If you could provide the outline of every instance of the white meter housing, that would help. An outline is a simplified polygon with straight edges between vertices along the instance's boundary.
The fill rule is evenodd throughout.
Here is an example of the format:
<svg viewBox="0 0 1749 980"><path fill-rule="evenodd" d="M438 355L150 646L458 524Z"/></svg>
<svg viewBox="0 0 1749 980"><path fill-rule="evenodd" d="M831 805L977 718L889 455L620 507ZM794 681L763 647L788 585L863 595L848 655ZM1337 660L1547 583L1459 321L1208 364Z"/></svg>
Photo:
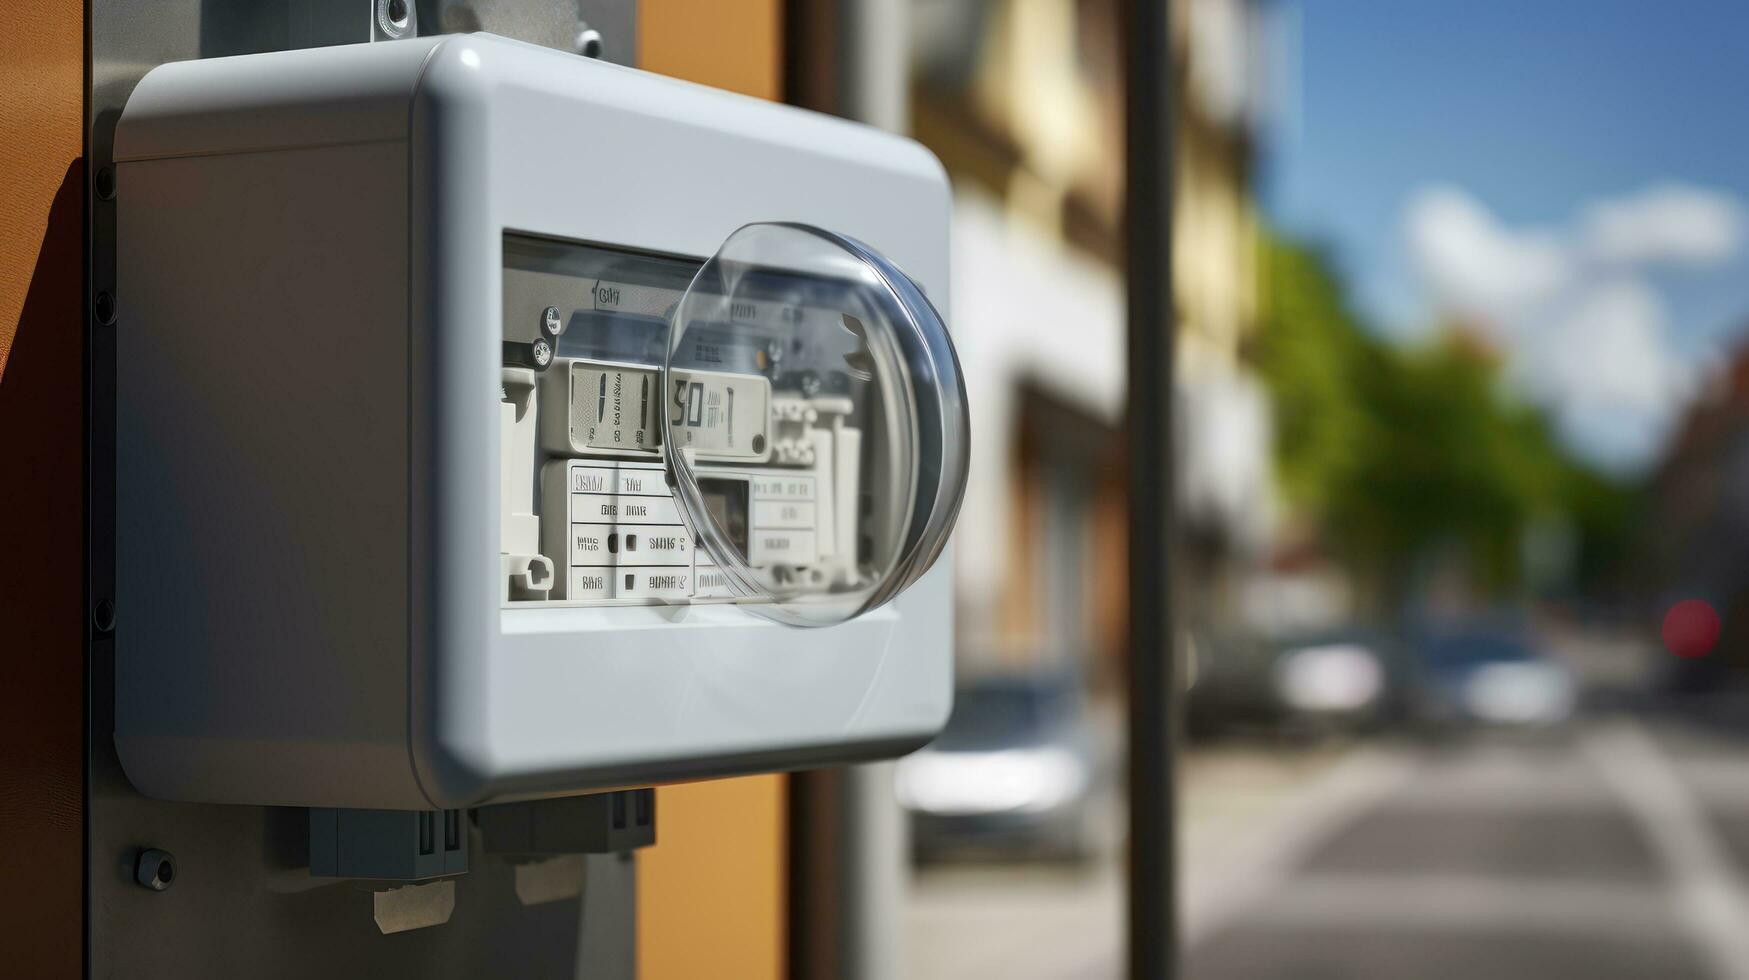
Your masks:
<svg viewBox="0 0 1749 980"><path fill-rule="evenodd" d="M963 385L938 315L947 287L949 189L939 162L914 143L868 128L482 34L185 62L152 70L134 92L116 128L118 258L116 747L127 775L146 795L184 801L397 809L437 808L895 755L931 739L951 707L949 563L939 561L964 485L967 437Z"/></svg>

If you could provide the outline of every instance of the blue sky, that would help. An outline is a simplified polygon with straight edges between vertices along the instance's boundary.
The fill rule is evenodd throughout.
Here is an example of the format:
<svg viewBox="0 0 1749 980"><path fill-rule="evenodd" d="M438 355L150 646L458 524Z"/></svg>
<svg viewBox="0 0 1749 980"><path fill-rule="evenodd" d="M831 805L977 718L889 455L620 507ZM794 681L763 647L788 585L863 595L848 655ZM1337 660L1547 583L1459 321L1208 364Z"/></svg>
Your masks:
<svg viewBox="0 0 1749 980"><path fill-rule="evenodd" d="M1718 359L1749 315L1749 249L1718 241L1705 259L1657 257L1631 265L1590 261L1593 218L1610 203L1640 202L1640 215L1651 215L1649 188L1692 189L1728 215L1749 198L1749 3L1631 0L1276 0L1272 17L1292 35L1290 63L1270 86L1295 92L1265 130L1259 187L1269 219L1288 234L1326 244L1338 260L1361 310L1389 333L1412 336L1442 308L1467 301L1430 283L1425 235L1417 239L1415 216L1475 214L1505 242L1548 240L1577 259L1554 300L1518 304L1501 317L1516 321L1508 344L1553 343L1537 331L1575 309L1612 309L1605 300L1587 303L1592 287L1617 286L1609 295L1647 298L1649 325L1621 325L1622 331L1654 334L1676 367L1701 370ZM1673 402L1650 432L1631 438L1611 434L1619 421L1568 419L1569 440L1590 456L1625 469L1645 465L1698 375L1690 370L1662 396ZM1538 392L1536 358L1525 357L1526 392ZM1586 336L1577 325L1562 337Z"/></svg>

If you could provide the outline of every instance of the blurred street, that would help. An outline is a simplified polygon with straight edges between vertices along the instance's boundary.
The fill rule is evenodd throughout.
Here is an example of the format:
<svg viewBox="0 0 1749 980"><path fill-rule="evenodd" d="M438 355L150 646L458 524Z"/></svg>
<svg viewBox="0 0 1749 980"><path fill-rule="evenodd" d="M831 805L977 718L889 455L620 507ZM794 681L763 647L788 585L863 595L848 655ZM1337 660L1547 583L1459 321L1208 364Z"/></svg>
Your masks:
<svg viewBox="0 0 1749 980"><path fill-rule="evenodd" d="M1172 485L1134 487L1130 374L1136 270L1123 232L1148 216L1158 173L1124 172L1148 114L1131 115L1124 8L1095 0L923 1L913 9L911 133L937 153L955 182L953 320L974 411L974 452L956 550L957 707L942 737L895 767L916 861L903 919L905 977L1117 977L1125 967L1124 749L1148 760L1164 740L1124 745L1139 656L1179 657L1178 955L1193 978L1749 977L1749 601L1749 189L1738 130L1718 127L1742 87L1745 4L1715 4L1677 16L1655 4L1373 4L1207 0L1172 4L1172 243ZM1154 611L1132 609L1125 562L1139 544L1172 568L1171 652L1131 646ZM1163 550L1131 518L1169 504L1175 539Z"/></svg>
<svg viewBox="0 0 1749 980"><path fill-rule="evenodd" d="M1749 761L1739 744L1672 713L1649 720L1627 716L1594 718L1551 732L1477 733L1431 745L1405 741L1286 751L1280 745L1198 747L1187 753L1184 781L1184 898L1188 975L1206 980L1267 976L1352 978L1749 977L1749 870ZM1082 870L952 865L920 870L908 922L909 977L1094 977L1120 975L1121 877L1115 853Z"/></svg>
<svg viewBox="0 0 1749 980"><path fill-rule="evenodd" d="M981 863L953 861L917 869L906 917L907 976L924 980L983 976L1024 978L1114 976L1121 974L1123 898L1121 800L1103 799L1104 847L1083 866L1021 862ZM1279 821L1294 816L1325 784L1348 796L1344 781L1329 778L1342 761L1371 754L1338 747L1286 748L1273 743L1198 747L1183 758L1186 785L1194 788L1182 802L1188 850L1198 855L1186 869L1200 881L1213 881L1215 867L1247 859L1280 833Z"/></svg>

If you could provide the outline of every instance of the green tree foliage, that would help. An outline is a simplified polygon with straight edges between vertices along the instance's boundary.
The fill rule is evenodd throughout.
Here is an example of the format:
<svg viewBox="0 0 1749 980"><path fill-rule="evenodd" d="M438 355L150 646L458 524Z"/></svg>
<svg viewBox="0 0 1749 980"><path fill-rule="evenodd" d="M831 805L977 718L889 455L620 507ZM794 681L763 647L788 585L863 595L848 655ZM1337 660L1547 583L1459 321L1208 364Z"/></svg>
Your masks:
<svg viewBox="0 0 1749 980"><path fill-rule="evenodd" d="M1384 351L1355 326L1338 287L1319 255L1269 240L1264 247L1261 265L1261 330L1260 367L1271 394L1277 445L1277 472L1290 501L1317 513L1331 504L1330 495L1359 462L1363 430L1368 424L1365 404L1355 389L1371 362L1383 357Z"/></svg>
<svg viewBox="0 0 1749 980"><path fill-rule="evenodd" d="M1523 534L1534 521L1556 521L1577 527L1587 572L1617 553L1627 516L1623 489L1575 462L1552 437L1543 413L1510 398L1501 387L1499 361L1489 349L1460 328L1445 329L1432 342L1406 348L1387 344L1365 328L1347 305L1338 280L1320 254L1294 244L1271 240L1263 245L1261 323L1257 362L1273 401L1278 478L1291 509L1317 526L1325 549L1346 562L1385 597L1399 596L1432 556L1457 553L1479 588L1499 592L1521 583Z"/></svg>

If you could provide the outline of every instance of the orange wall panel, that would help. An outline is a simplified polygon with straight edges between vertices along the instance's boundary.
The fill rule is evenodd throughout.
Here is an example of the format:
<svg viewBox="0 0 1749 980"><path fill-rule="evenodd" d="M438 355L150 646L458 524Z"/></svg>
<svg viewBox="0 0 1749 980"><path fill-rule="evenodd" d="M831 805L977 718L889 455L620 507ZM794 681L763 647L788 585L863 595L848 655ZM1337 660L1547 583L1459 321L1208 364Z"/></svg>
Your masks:
<svg viewBox="0 0 1749 980"><path fill-rule="evenodd" d="M0 170L7 192L0 196L0 373L16 337L25 297L33 280L54 197L70 167L81 154L83 119L83 9L81 3L60 0L23 5L9 14L7 30L0 33Z"/></svg>
<svg viewBox="0 0 1749 980"><path fill-rule="evenodd" d="M645 980L689 980L703 976L777 980L786 974L787 914L787 776L762 776L658 788L657 845L640 852L637 913L639 976ZM782 80L782 4L777 0L647 0L639 5L638 60L644 69L763 98L780 98Z"/></svg>
<svg viewBox="0 0 1749 980"><path fill-rule="evenodd" d="M646 0L639 4L638 65L644 69L763 98L778 99L782 93L783 4L778 0Z"/></svg>
<svg viewBox="0 0 1749 980"><path fill-rule="evenodd" d="M83 759L82 504L83 176L82 172L84 7L75 0L42 0L10 7L0 42L0 236L0 662L0 689L10 693L8 710L0 713L0 865L0 917L7 921L7 949L1 974L47 978L79 976L82 968L82 801Z"/></svg>
<svg viewBox="0 0 1749 980"><path fill-rule="evenodd" d="M770 775L658 788L656 845L639 853L637 953L640 977L646 980L716 977L776 980L786 974L787 837L787 776Z"/></svg>

